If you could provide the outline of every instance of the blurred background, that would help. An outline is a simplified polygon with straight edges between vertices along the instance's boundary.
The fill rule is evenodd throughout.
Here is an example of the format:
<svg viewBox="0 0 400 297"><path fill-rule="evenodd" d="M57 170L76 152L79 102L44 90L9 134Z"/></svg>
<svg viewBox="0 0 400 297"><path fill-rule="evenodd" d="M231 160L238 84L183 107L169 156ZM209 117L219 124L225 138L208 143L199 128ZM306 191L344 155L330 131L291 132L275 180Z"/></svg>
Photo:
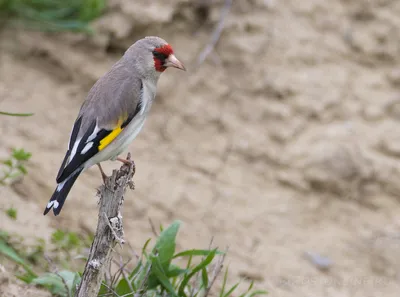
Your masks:
<svg viewBox="0 0 400 297"><path fill-rule="evenodd" d="M123 53L133 42L147 35L156 35L165 39L174 47L176 55L187 67L187 73L169 69L160 79L157 98L143 131L129 148L136 163L135 191L127 191L124 207L125 238L138 250L151 234L150 218L155 225L168 224L177 218L184 222L179 239L179 248L207 247L213 236L215 245L229 248L230 272L239 278L254 280L274 296L397 296L400 289L400 135L399 131L400 113L400 2L393 0L302 0L221 0L143 0L31 1L1 0L0 5L2 18L0 36L0 111L35 114L27 118L0 116L0 158L7 158L13 148L22 148L33 155L26 164L27 175L8 186L0 186L0 227L7 232L19 234L27 245L39 238L49 241L54 230L61 228L79 233L90 233L95 230L98 214L96 189L102 182L97 168L92 168L78 179L59 217L42 216L42 211L55 187L55 177L65 153L71 126L90 87ZM108 174L120 164L106 161L103 166ZM11 207L19 210L16 220L6 214Z"/></svg>

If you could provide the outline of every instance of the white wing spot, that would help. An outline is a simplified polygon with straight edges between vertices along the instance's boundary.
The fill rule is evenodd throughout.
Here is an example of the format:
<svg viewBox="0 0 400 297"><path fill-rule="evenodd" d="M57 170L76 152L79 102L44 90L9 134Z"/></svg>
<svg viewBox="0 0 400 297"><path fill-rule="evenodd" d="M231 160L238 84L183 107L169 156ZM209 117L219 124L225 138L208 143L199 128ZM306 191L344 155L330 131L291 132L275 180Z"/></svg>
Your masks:
<svg viewBox="0 0 400 297"><path fill-rule="evenodd" d="M81 140L81 138L79 139L75 142L70 155L68 163L70 163L72 159L73 159L75 155L79 144Z"/></svg>
<svg viewBox="0 0 400 297"><path fill-rule="evenodd" d="M88 142L90 143L87 143L83 149L82 148L81 155L82 155L86 154L89 149L92 148L93 144L93 142Z"/></svg>
<svg viewBox="0 0 400 297"><path fill-rule="evenodd" d="M92 141L97 135L97 134L100 130L98 126L97 125L97 119L96 121L96 126L94 130L90 136L88 137L87 142L88 143Z"/></svg>

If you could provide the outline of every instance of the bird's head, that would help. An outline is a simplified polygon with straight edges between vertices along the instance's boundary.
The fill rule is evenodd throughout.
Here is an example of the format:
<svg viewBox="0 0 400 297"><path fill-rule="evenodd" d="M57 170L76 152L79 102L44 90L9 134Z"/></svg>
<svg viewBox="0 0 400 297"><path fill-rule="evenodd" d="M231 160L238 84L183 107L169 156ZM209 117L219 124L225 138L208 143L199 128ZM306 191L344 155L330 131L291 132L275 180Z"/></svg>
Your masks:
<svg viewBox="0 0 400 297"><path fill-rule="evenodd" d="M173 48L166 41L158 37L150 36L139 40L132 45L126 52L124 56L130 63L133 63L139 73L146 77L157 77L169 67L172 67L186 71L184 65L178 60L174 54Z"/></svg>

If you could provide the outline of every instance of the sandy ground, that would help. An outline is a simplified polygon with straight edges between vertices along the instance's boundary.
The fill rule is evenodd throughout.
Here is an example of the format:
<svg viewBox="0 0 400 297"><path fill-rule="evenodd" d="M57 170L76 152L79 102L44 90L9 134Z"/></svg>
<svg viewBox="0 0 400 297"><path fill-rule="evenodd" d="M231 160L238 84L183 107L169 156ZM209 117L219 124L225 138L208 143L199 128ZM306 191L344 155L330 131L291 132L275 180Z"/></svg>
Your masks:
<svg viewBox="0 0 400 297"><path fill-rule="evenodd" d="M55 186L54 179L64 155L71 126L88 89L133 41L146 35L160 35L172 44L178 57L188 65L188 73L170 70L161 77L157 100L143 131L129 148L137 164L136 191L127 193L124 209L126 238L138 249L152 233L147 219L166 225L177 218L184 223L179 239L179 248L207 247L211 236L219 247L230 246L229 261L233 279L240 276L254 279L273 296L397 296L400 289L400 218L400 138L397 132L400 119L400 34L400 2L392 0L366 1L336 0L236 1L226 21L225 30L214 53L200 67L196 64L198 55L209 39L211 30L218 20L221 6L213 3L208 20L201 27L191 1L153 1L151 5L143 5L146 1L114 0L110 12L96 23L99 34L91 38L66 34L56 36L32 33L4 31L1 37L0 110L34 112L36 116L22 119L3 116L0 123L2 138L0 153L3 157L11 147L23 147L33 153L27 177L11 189L0 188L0 208L13 206L19 209L18 221L12 221L0 212L1 228L24 235L28 241L37 237L48 238L54 228L59 227L77 231L94 230L97 218L96 189L101 180L96 167L80 176L59 218L40 215ZM323 271L307 257L307 253L328 257L333 263L328 271ZM103 165L108 172L120 164L108 162Z"/></svg>

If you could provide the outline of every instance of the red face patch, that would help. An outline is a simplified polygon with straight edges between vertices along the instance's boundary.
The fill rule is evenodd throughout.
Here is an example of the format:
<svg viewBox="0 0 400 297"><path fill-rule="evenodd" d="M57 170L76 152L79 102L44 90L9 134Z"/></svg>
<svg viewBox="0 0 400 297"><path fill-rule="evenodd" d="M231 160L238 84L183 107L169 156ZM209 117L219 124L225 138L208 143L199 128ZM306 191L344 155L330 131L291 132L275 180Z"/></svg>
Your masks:
<svg viewBox="0 0 400 297"><path fill-rule="evenodd" d="M153 54L155 69L160 72L161 72L165 71L166 67L164 65L166 59L172 54L173 54L173 50L171 46L168 44L164 45L164 46L157 48L154 49Z"/></svg>

